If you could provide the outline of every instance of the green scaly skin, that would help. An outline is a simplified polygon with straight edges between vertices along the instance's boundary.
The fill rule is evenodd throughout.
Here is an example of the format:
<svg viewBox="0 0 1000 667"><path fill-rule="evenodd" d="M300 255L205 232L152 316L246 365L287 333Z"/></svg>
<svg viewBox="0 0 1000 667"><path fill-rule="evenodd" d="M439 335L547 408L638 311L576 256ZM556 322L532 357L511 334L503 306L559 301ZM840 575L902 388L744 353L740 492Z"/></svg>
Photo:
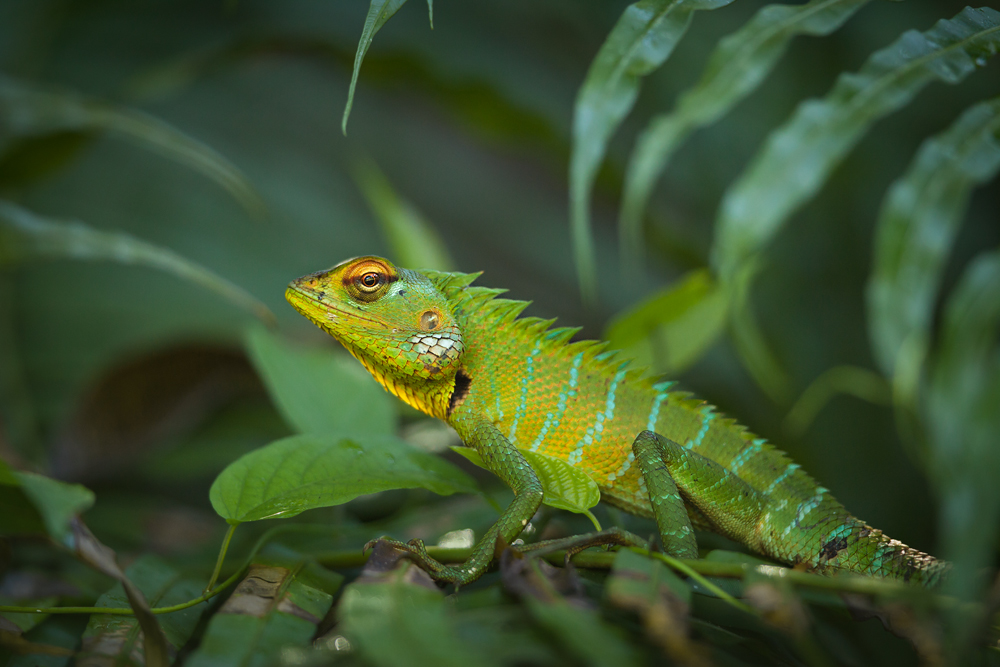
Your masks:
<svg viewBox="0 0 1000 667"><path fill-rule="evenodd" d="M428 557L420 542L394 543L438 579L464 584L481 577L498 551L517 537L542 502L542 486L520 450L527 449L563 459L595 479L605 500L629 512L656 519L665 551L680 558L698 557L693 528L718 532L778 561L823 573L848 572L935 585L949 566L888 537L850 515L830 494L781 452L702 401L645 378L597 341L569 342L578 329L551 327L552 321L518 317L528 303L496 298L504 291L470 286L478 275L406 270L378 257L362 257L291 282L285 296L296 309L343 344L387 390L414 407L453 426L467 446L475 448L491 470L513 489L515 498L461 566L448 567Z"/></svg>

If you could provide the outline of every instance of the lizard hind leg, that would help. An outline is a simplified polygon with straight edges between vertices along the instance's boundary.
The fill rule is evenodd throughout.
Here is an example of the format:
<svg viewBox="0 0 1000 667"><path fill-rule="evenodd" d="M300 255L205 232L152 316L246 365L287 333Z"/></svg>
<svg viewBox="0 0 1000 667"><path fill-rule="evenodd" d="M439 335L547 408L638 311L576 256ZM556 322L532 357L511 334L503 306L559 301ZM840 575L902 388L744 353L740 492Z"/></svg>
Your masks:
<svg viewBox="0 0 1000 667"><path fill-rule="evenodd" d="M632 448L648 492L654 517L658 527L665 552L678 558L689 559L696 559L698 555L697 544L692 525L682 497L668 464L671 458L667 449L668 444L678 446L651 431L642 431L633 442Z"/></svg>
<svg viewBox="0 0 1000 667"><path fill-rule="evenodd" d="M718 463L656 433L645 431L633 442L633 448L649 490L655 516L667 549L667 538L680 542L684 548L687 535L694 545L689 519L680 497L695 508L711 523L712 529L751 548L766 554L760 542L759 525L768 505L767 498L734 473Z"/></svg>

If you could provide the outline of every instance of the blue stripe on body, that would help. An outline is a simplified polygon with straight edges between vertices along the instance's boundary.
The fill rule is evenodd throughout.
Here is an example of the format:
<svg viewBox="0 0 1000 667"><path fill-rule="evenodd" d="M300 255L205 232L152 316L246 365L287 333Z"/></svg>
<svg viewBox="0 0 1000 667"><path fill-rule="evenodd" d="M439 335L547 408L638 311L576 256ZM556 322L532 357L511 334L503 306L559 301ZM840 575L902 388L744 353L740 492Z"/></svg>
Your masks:
<svg viewBox="0 0 1000 667"><path fill-rule="evenodd" d="M739 469L752 457L761 450L762 446L766 439L760 438L754 440L751 444L744 448L734 459L730 464L729 468L730 472L736 474Z"/></svg>
<svg viewBox="0 0 1000 667"><path fill-rule="evenodd" d="M533 380L533 375L534 371L533 362L534 357L538 354L540 347L540 341L535 344L531 352L526 359L526 368L521 381L520 403L517 408L508 435L508 439L512 444L516 444L516 430L520 419L524 414L526 408L528 388Z"/></svg>
<svg viewBox="0 0 1000 667"><path fill-rule="evenodd" d="M674 382L666 382L655 386L660 390L654 396L647 422L646 430L655 432L662 402L667 398L669 394L667 390ZM607 482L613 482L620 477L624 476L631 466L635 458L634 453L630 451L620 468L615 472L609 474L607 478Z"/></svg>
<svg viewBox="0 0 1000 667"><path fill-rule="evenodd" d="M696 448L701 444L708 432L712 421L716 418L716 414L713 410L713 406L705 405L700 410L703 416L701 427L694 440L689 440L684 447L689 450Z"/></svg>
<svg viewBox="0 0 1000 667"><path fill-rule="evenodd" d="M588 428L586 434L576 445L574 449L567 458L567 462L573 465L578 465L582 459L584 448L601 441L604 428L604 422L612 420L615 407L615 394L619 383L626 375L625 366L627 362L622 364L610 384L604 411L597 413L594 424Z"/></svg>
<svg viewBox="0 0 1000 667"><path fill-rule="evenodd" d="M547 413L545 421L538 435L530 447L530 451L537 451L544 441L549 431L557 429L566 410L568 403L577 393L576 389L578 382L579 369L585 354L581 352L575 356L569 374L569 382L566 390L560 392L555 414Z"/></svg>
<svg viewBox="0 0 1000 667"><path fill-rule="evenodd" d="M764 491L765 495L770 495L777 487L783 481L793 472L801 466L795 463L789 463L786 469L779 476L775 478L766 490Z"/></svg>

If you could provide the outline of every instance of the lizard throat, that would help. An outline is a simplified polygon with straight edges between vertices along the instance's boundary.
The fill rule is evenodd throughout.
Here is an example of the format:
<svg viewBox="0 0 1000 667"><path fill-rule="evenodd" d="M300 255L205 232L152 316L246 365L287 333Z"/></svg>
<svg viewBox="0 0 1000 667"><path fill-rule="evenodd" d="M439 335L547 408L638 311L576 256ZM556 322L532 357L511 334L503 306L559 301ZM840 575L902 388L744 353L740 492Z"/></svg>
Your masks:
<svg viewBox="0 0 1000 667"><path fill-rule="evenodd" d="M383 387L387 391L412 407L428 415L441 419L447 419L449 407L449 396L431 383L424 383L413 385L399 381L390 375L386 374L366 357L358 352L351 346L348 350Z"/></svg>

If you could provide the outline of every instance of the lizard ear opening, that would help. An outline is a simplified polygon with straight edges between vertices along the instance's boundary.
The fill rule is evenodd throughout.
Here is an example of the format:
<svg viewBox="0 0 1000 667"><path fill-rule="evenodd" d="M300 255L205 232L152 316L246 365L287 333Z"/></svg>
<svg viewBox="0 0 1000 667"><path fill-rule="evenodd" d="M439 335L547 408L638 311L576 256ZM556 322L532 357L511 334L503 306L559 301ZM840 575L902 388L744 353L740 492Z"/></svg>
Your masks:
<svg viewBox="0 0 1000 667"><path fill-rule="evenodd" d="M433 331L439 328L442 319L440 313L435 309L431 309L423 312L420 318L420 328L425 331Z"/></svg>
<svg viewBox="0 0 1000 667"><path fill-rule="evenodd" d="M452 393L449 400L449 404L447 410L447 416L450 417L454 410L460 406L468 395L471 388L472 378L466 374L464 370L459 370L456 374Z"/></svg>

